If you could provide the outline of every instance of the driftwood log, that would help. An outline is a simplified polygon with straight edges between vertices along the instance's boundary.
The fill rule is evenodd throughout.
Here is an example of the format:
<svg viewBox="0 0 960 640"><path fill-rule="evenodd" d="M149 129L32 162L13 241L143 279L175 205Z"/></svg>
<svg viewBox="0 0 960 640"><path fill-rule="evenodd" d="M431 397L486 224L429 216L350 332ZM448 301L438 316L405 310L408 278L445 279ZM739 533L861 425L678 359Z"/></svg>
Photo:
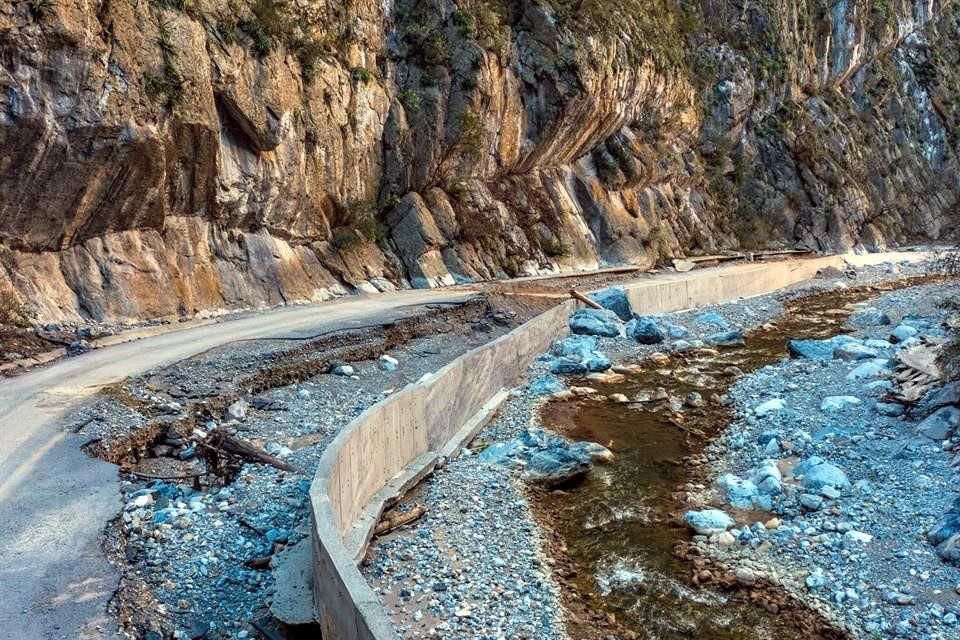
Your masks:
<svg viewBox="0 0 960 640"><path fill-rule="evenodd" d="M574 299L578 300L583 303L590 307L595 309L602 310L604 307L595 301L582 294L575 289L570 289L569 293Z"/></svg>
<svg viewBox="0 0 960 640"><path fill-rule="evenodd" d="M389 514L378 523L374 531L374 535L383 535L400 527L410 523L420 518L427 512L427 508L423 504L417 503L412 509L406 512Z"/></svg>
<svg viewBox="0 0 960 640"><path fill-rule="evenodd" d="M238 459L250 462L255 462L269 465L284 471L296 471L296 468L281 459L267 453L261 449L242 439L230 434L218 427L214 429L201 440L198 446L213 468L223 468L224 464Z"/></svg>

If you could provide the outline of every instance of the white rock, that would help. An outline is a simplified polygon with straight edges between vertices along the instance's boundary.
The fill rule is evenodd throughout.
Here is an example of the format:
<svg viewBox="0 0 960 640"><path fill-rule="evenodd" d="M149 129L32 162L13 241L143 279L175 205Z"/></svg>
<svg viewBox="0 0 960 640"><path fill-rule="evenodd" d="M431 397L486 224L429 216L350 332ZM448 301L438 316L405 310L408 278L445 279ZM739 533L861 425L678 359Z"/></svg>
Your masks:
<svg viewBox="0 0 960 640"><path fill-rule="evenodd" d="M770 413L781 411L787 406L784 400L779 398L774 398L763 403L757 406L753 409L755 415L762 417Z"/></svg>

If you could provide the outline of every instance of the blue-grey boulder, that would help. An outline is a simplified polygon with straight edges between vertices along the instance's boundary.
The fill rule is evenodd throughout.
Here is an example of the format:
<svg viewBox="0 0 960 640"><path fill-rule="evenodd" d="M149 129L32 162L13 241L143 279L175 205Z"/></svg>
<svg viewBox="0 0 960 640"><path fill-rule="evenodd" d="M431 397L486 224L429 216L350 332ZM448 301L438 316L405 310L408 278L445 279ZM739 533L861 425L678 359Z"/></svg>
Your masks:
<svg viewBox="0 0 960 640"><path fill-rule="evenodd" d="M529 383L528 387L528 391L531 395L536 396L551 395L562 391L566 388L562 381L554 375L545 374L538 377Z"/></svg>
<svg viewBox="0 0 960 640"><path fill-rule="evenodd" d="M756 485L749 480L740 478L732 474L725 474L718 479L718 483L725 495L726 500L731 506L742 509L748 509L753 507L755 499L760 495L759 491Z"/></svg>
<svg viewBox="0 0 960 640"><path fill-rule="evenodd" d="M820 360L830 360L834 358L834 350L839 346L851 342L858 342L856 339L845 335L838 335L825 340L807 339L795 339L788 341L787 345L790 356L796 358L802 358Z"/></svg>
<svg viewBox="0 0 960 640"><path fill-rule="evenodd" d="M712 535L722 533L734 525L734 521L729 515L722 511L717 509L706 509L697 511L689 511L684 514L684 520L697 534L704 535Z"/></svg>
<svg viewBox="0 0 960 640"><path fill-rule="evenodd" d="M890 318L883 312L873 307L869 307L853 312L848 318L847 323L852 327L861 329L892 324Z"/></svg>
<svg viewBox="0 0 960 640"><path fill-rule="evenodd" d="M598 343L595 337L584 335L573 335L556 342L551 346L551 354L556 357L550 364L550 373L569 375L580 375L591 372L600 372L609 369L612 363L606 355L597 350Z"/></svg>
<svg viewBox="0 0 960 640"><path fill-rule="evenodd" d="M662 324L669 337L676 340L685 338L690 334L686 327L668 322L663 322Z"/></svg>
<svg viewBox="0 0 960 640"><path fill-rule="evenodd" d="M812 491L818 491L824 487L832 487L839 490L849 489L851 485L846 473L837 466L824 460L817 456L812 456L798 465L793 472L794 476L803 476L803 488Z"/></svg>
<svg viewBox="0 0 960 640"><path fill-rule="evenodd" d="M851 361L870 359L878 356L878 352L874 349L867 346L861 343L851 341L834 347L833 358L842 360Z"/></svg>
<svg viewBox="0 0 960 640"><path fill-rule="evenodd" d="M946 406L939 409L927 417L917 426L916 430L918 434L936 441L941 441L950 437L960 424L960 409L952 406Z"/></svg>
<svg viewBox="0 0 960 640"><path fill-rule="evenodd" d="M899 343L908 340L909 338L917 336L919 332L917 328L906 324L902 324L893 329L890 335L890 340L895 343Z"/></svg>
<svg viewBox="0 0 960 640"><path fill-rule="evenodd" d="M960 498L956 498L951 507L937 522L927 535L928 542L936 547L938 553L944 560L956 564L960 564Z"/></svg>
<svg viewBox="0 0 960 640"><path fill-rule="evenodd" d="M607 309L614 312L619 318L625 322L630 320L633 314L631 307L623 286L614 286L588 295L588 297Z"/></svg>
<svg viewBox="0 0 960 640"><path fill-rule="evenodd" d="M739 331L732 330L730 331L725 331L713 334L706 339L708 343L718 346L739 346L745 344L745 339L743 333Z"/></svg>
<svg viewBox="0 0 960 640"><path fill-rule="evenodd" d="M589 308L577 310L570 315L569 326L572 333L582 335L616 337L621 335L622 325L619 318L614 312L605 309L601 310Z"/></svg>
<svg viewBox="0 0 960 640"><path fill-rule="evenodd" d="M731 327L728 321L717 311L709 311L699 315L694 318L693 323L696 325L709 328L715 328L724 331L728 331Z"/></svg>
<svg viewBox="0 0 960 640"><path fill-rule="evenodd" d="M639 316L630 323L629 335L641 344L657 344L663 341L665 337L663 330L657 324L653 318L645 316Z"/></svg>

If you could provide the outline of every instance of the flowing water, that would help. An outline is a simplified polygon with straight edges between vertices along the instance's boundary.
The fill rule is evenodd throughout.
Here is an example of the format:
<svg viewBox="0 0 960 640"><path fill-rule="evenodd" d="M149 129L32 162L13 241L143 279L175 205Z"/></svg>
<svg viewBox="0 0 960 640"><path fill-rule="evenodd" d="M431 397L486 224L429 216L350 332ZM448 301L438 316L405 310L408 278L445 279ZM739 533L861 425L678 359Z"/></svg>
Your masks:
<svg viewBox="0 0 960 640"><path fill-rule="evenodd" d="M603 612L640 638L663 640L683 639L722 640L808 640L818 637L793 625L787 617L773 614L743 598L691 584L689 562L674 556L674 546L691 535L676 522L685 507L675 492L690 479L683 457L699 453L715 433L729 423L729 414L721 407L685 408L679 417L662 402L622 405L603 400L553 402L543 409L543 424L574 439L594 441L610 446L617 458L609 465L596 467L582 484L541 497L540 503L553 531L559 535L571 563L578 597L586 600L586 608ZM787 357L786 342L792 338L824 338L839 333L847 312L839 312L846 305L876 296L876 289L851 289L794 301L774 328L762 329L749 335L745 346L721 349L719 354L697 353L674 355L667 364L644 363L644 370L615 385L583 381L604 394L622 393L631 398L661 387L681 399L694 390L707 399L714 393L724 394L734 379L722 371L732 365L746 372ZM595 636L572 624L571 637ZM769 514L755 514L745 521L765 520Z"/></svg>

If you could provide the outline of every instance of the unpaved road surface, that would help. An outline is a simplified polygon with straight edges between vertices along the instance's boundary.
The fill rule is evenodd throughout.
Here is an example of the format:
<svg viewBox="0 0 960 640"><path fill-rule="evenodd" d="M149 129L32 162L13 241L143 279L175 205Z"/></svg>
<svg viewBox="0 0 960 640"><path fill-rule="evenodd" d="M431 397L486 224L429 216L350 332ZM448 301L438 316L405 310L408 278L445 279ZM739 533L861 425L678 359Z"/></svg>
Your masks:
<svg viewBox="0 0 960 640"><path fill-rule="evenodd" d="M0 627L6 640L88 640L119 637L114 621L106 613L106 606L117 585L117 574L99 548L100 531L120 508L116 466L88 457L81 450L81 438L60 428L60 418L109 383L195 355L217 346L242 339L308 336L319 332L394 321L412 314L423 304L463 302L474 294L467 290L418 290L339 300L319 305L282 308L221 323L199 326L94 351L0 382Z"/></svg>

